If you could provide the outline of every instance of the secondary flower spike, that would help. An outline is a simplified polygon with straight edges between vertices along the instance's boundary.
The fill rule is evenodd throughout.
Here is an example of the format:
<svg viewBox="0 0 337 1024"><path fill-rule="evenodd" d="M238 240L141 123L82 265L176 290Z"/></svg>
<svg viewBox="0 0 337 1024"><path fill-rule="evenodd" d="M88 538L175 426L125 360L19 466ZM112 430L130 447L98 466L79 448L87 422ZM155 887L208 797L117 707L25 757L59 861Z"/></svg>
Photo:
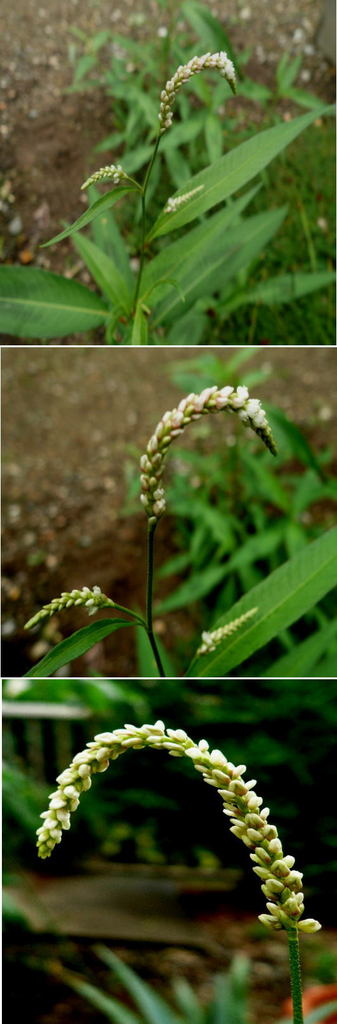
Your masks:
<svg viewBox="0 0 337 1024"><path fill-rule="evenodd" d="M253 616L257 613L258 608L252 608L231 622L211 632L204 631L201 635L202 643L199 647L196 653L199 654L209 653L215 650L220 643L238 629Z"/></svg>
<svg viewBox="0 0 337 1024"><path fill-rule="evenodd" d="M51 602L42 607L25 625L25 629L32 628L42 620L56 613L72 606L86 606L89 615L93 615L99 608L110 607L115 607L115 602L102 593L99 586L95 586L91 589L85 586L80 590L74 589L70 592L62 592L60 597L53 598Z"/></svg>
<svg viewBox="0 0 337 1024"><path fill-rule="evenodd" d="M58 787L50 796L49 809L41 814L43 823L37 831L39 856L44 859L50 856L56 844L61 841L63 829L70 829L70 814L77 809L81 793L90 788L92 774L106 771L110 762L131 748L139 749L146 747L167 750L172 757L188 756L206 783L217 789L223 801L225 815L230 818L231 830L249 849L255 872L262 881L262 891L266 898L268 914L263 914L258 917L266 926L276 929L297 930L311 933L320 929L320 924L314 919L301 920L304 909L302 874L294 869L294 856L285 856L276 826L268 823L269 809L262 806L263 800L255 792L255 780L244 782L245 765L234 766L218 749L210 751L207 741L202 740L196 745L182 729L166 729L162 720L153 725L145 724L140 727L128 724L124 728L98 734L92 742L87 743L86 749L75 756L70 766L57 777Z"/></svg>
<svg viewBox="0 0 337 1024"><path fill-rule="evenodd" d="M163 514L166 508L165 493L161 483L166 452L174 438L182 433L186 425L204 415L225 410L231 413L236 413L245 425L252 428L274 456L277 450L265 413L258 399L250 399L247 387L239 386L236 390L230 386L219 389L214 386L205 389L199 394L190 394L179 403L178 407L165 413L155 430L140 461L142 493L141 500L150 522L155 523Z"/></svg>
<svg viewBox="0 0 337 1024"><path fill-rule="evenodd" d="M163 133L171 126L173 118L172 108L177 93L183 84L188 81L191 77L205 69L216 69L228 82L233 93L236 93L236 81L234 65L223 50L213 54L209 52L199 57L195 56L185 65L180 65L172 78L168 80L164 88L161 93L161 101L159 117L160 127L160 133Z"/></svg>
<svg viewBox="0 0 337 1024"><path fill-rule="evenodd" d="M81 191L93 184L100 183L105 183L110 181L117 186L122 181L130 180L120 164L116 165L111 165L107 165L101 168L90 176L86 180L81 187Z"/></svg>

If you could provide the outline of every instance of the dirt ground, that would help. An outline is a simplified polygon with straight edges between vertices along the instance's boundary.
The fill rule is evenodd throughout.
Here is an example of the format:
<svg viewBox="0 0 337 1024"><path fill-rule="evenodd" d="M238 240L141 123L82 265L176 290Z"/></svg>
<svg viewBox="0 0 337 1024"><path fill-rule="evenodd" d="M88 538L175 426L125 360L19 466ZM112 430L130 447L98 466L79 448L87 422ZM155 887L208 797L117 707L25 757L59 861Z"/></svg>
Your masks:
<svg viewBox="0 0 337 1024"><path fill-rule="evenodd" d="M125 518L123 511L130 477L138 468L138 458L165 409L174 407L183 395L168 377L169 366L187 357L185 352L160 349L160 362L150 349L63 349L55 348L7 349L3 352L4 426L3 462L4 482L3 518L4 528L3 564L4 578L3 629L4 650L3 675L21 676L57 639L88 623L85 611L70 609L66 617L50 619L44 633L29 636L23 630L24 622L50 598L74 587L99 584L102 590L123 605L144 608L145 520L141 510ZM288 348L255 352L251 366L271 368L270 378L257 388L259 396L274 402L299 425L317 452L336 436L336 354L334 350ZM137 670L131 631L122 630L72 665L71 675L133 676ZM157 619L157 627L167 648L183 648L199 626L194 607ZM159 567L175 549L174 510L170 509L158 528L157 561ZM229 430L226 420L217 424L214 442L225 445ZM178 583L178 578L158 582L156 593L162 597ZM196 445L192 430L183 443ZM172 452L171 469L179 471Z"/></svg>
<svg viewBox="0 0 337 1024"><path fill-rule="evenodd" d="M119 6L108 0L48 0L48 4L41 6L34 0L18 0L14 6L6 5L1 18L0 50L2 97L0 107L2 152L0 171L0 256L6 263L19 262L64 272L85 282L89 280L87 272L68 241L47 251L39 249L40 243L55 234L64 220L73 221L83 210L80 184L97 161L92 148L113 129L113 113L110 103L101 91L69 94L65 91L72 81L73 71L70 56L74 42L73 27L80 29L89 37L107 27L130 35L139 41L165 26L170 4L160 6L152 0L126 0ZM284 49L291 55L302 54L303 61L298 84L311 89L329 102L334 96L334 69L319 50L317 34L321 15L321 4L306 0L301 0L295 5L289 0L271 3L267 0L254 0L254 4L245 4L243 0L228 0L227 4L209 3L210 10L218 14L237 52L249 48L252 52L246 71L261 83L272 84L276 65ZM109 65L111 54L108 50L101 58ZM72 336L62 342L81 342L80 338ZM181 30L184 23L178 20L177 31ZM13 345L13 339L3 339Z"/></svg>

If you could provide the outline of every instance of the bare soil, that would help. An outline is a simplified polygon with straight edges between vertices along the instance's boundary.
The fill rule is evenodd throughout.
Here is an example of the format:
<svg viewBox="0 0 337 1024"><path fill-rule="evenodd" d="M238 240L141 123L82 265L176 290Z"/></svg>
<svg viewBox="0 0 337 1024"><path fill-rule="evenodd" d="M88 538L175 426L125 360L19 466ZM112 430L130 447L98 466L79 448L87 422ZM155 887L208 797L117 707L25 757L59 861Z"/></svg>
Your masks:
<svg viewBox="0 0 337 1024"><path fill-rule="evenodd" d="M20 676L54 643L89 621L83 609L69 609L67 615L55 616L36 635L24 633L23 624L37 609L64 590L97 584L122 605L144 608L145 516L135 503L128 518L123 513L130 479L138 470L138 458L165 409L175 407L182 395L169 379L169 367L187 356L185 351L162 349L154 361L151 349L73 349L49 348L5 349L3 361L4 419L3 469L4 475L3 521L4 525L3 675ZM334 349L281 348L255 352L252 366L269 366L273 373L258 389L258 395L276 403L299 425L318 452L336 437L336 354ZM136 664L133 631L122 630L72 664L70 675L135 676ZM196 605L156 620L156 627L168 649L181 650L181 671L188 661L188 649L200 627ZM175 549L174 509L170 509L158 528L156 562L159 567ZM229 424L222 420L209 443L225 446ZM155 595L162 597L177 585L178 577L158 582ZM323 529L332 509L317 508L316 516ZM197 445L196 432L185 432L184 445ZM171 471L180 472L171 455ZM224 367L230 350L223 355Z"/></svg>

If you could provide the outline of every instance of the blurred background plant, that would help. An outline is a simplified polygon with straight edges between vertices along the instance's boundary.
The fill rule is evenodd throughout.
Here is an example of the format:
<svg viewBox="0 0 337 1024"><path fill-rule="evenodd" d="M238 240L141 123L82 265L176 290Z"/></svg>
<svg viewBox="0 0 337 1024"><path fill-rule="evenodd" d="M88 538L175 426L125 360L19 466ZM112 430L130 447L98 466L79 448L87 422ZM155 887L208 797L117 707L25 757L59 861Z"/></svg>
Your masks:
<svg viewBox="0 0 337 1024"><path fill-rule="evenodd" d="M323 100L297 85L302 63L301 54L292 59L286 52L280 57L272 87L254 80L244 71L252 51L234 53L227 31L206 6L191 0L163 7L163 27L155 39L140 46L131 37L112 31L100 32L88 40L86 34L74 28L75 43L70 46L69 55L75 67L71 93L101 89L111 102L114 131L95 146L95 153L108 153L108 160L121 159L128 174L139 174L151 157L158 121L158 95L173 68L190 60L196 49L225 50L236 64L238 104L229 98L224 106L223 85L197 76L177 96L174 124L162 141L147 195L156 216L170 193L181 186L194 174L261 128L277 123L282 115L288 120L299 107L317 111L318 146L312 144L314 128L301 136L276 162L262 172L262 187L250 198L250 216L269 210L268 235L251 246L248 223L238 268L223 267L222 283L215 297L206 292L187 313L181 308L178 323L170 322L169 312L159 304L161 323L166 321L165 342L171 344L223 343L240 336L251 345L258 336L273 344L310 344L314 335L316 344L334 343L333 283L321 294L315 292L325 280L319 275L333 269L334 238L330 236L329 215L334 142L333 122L319 118ZM130 250L137 248L140 209L134 213L134 235L130 234L128 210L123 203L111 217L112 243L116 218L124 236L128 232ZM274 237L279 225L273 222L270 207L285 209L282 230ZM177 33L176 26L178 16L185 28ZM89 193L91 203L99 194L93 188ZM282 306L284 302L291 304L285 318ZM298 275L291 286L289 271Z"/></svg>

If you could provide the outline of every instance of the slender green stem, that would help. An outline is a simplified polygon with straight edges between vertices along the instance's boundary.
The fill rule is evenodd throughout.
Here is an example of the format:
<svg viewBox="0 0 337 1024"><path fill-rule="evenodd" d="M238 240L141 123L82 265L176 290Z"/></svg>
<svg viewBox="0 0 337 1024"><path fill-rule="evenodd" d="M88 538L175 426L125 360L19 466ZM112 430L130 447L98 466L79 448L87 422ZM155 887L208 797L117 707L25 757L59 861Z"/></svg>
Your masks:
<svg viewBox="0 0 337 1024"><path fill-rule="evenodd" d="M141 201L142 205L141 249L140 258L140 262L137 279L134 300L134 308L135 310L138 299L144 264L145 254L146 215L146 193L150 177L158 150L161 136L162 135L158 134L155 144L151 160L147 169L142 189Z"/></svg>
<svg viewBox="0 0 337 1024"><path fill-rule="evenodd" d="M304 1019L303 1017L302 994L301 972L298 933L297 929L288 930L289 961L290 965L291 991L293 1006L293 1024L303 1024Z"/></svg>
<svg viewBox="0 0 337 1024"><path fill-rule="evenodd" d="M138 624L143 625L141 626L146 626L145 619L144 621L143 617L134 612L128 608L120 605L114 602L113 606L116 610L121 611L127 614L136 620Z"/></svg>
<svg viewBox="0 0 337 1024"><path fill-rule="evenodd" d="M162 663L153 631L152 607L153 591L154 548L154 534L157 522L148 525L147 546L147 582L146 605L146 627L148 636L157 665L160 677L165 677L165 672Z"/></svg>

